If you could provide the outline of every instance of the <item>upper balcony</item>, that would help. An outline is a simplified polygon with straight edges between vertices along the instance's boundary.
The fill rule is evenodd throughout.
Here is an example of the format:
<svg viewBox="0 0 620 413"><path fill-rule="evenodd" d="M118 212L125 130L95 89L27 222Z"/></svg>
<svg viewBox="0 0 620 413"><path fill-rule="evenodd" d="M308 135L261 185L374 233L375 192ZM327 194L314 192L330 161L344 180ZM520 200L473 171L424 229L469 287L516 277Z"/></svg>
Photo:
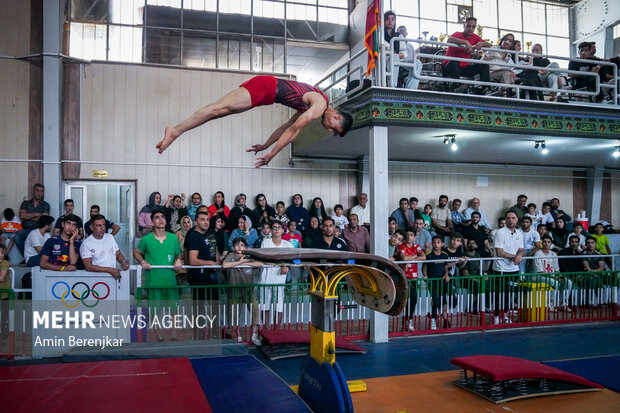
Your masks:
<svg viewBox="0 0 620 413"><path fill-rule="evenodd" d="M327 135L314 130L295 141L292 158L313 157L331 157L356 159L368 153L367 127L380 125L388 127L390 161L439 161L539 165L618 167L618 157L611 156L616 146L620 145L620 107L618 97L618 68L615 63L599 60L577 59L500 49L496 47L484 48L470 58L445 57L445 49L456 44L402 38L394 38L378 57L376 64L364 84L351 81L366 77L367 51L363 49L317 84L329 92L333 104L352 114L354 118L353 130L345 137L323 142ZM468 65L478 65L486 70L505 70L509 72L510 83L480 81L480 76L453 78L445 77L443 60L463 62ZM507 62L488 60L488 53L505 52L511 59ZM541 82L552 76L566 79L566 86L558 87ZM395 41L400 42L400 48L411 52L397 59L393 53ZM545 146L553 156L533 156L532 149ZM457 151L446 151L442 143L451 143L454 135ZM597 68L593 71L568 70L571 61L578 67ZM555 62L549 66L539 66L543 58Z"/></svg>

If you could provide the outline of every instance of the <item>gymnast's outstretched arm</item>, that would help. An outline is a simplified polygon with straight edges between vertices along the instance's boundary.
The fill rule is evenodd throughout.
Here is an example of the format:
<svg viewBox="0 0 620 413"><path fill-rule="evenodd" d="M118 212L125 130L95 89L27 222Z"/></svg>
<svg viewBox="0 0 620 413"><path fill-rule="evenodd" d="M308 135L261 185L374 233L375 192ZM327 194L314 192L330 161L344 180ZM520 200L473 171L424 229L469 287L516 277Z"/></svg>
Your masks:
<svg viewBox="0 0 620 413"><path fill-rule="evenodd" d="M264 144L255 144L250 148L245 151L248 152L254 152L256 153L267 149L273 145L282 135L288 128L292 126L302 113L296 112L288 121L284 123L275 130Z"/></svg>

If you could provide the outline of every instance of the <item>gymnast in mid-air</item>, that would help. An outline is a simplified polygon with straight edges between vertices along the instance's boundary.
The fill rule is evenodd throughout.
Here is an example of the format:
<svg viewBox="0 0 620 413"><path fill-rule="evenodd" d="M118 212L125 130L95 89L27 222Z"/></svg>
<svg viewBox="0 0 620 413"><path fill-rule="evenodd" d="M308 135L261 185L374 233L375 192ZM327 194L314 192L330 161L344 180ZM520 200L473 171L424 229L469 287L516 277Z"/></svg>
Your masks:
<svg viewBox="0 0 620 413"><path fill-rule="evenodd" d="M272 133L264 144L255 144L246 151L257 153L268 149L275 143L272 150L257 158L254 166L258 168L268 165L272 158L287 145L295 140L299 134L312 120L321 118L321 123L324 128L333 133L343 136L347 133L353 122L351 115L337 110L329 106L329 101L323 92L319 89L304 83L261 75L252 78L244 83L237 89L225 95L215 102L205 106L177 125L166 127L164 137L156 146L160 153L170 146L181 134L214 119L246 111L254 107L280 103L297 111L290 119L279 127Z"/></svg>

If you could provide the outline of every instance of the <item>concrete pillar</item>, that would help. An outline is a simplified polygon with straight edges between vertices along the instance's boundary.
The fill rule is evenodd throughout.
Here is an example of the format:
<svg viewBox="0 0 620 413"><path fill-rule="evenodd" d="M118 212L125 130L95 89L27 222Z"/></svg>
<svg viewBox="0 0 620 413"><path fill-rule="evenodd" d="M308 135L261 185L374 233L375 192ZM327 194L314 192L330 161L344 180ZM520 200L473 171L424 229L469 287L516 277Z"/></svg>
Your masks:
<svg viewBox="0 0 620 413"><path fill-rule="evenodd" d="M50 205L50 215L57 218L62 210L62 190L60 160L61 115L60 111L61 105L61 94L62 62L58 56L46 56L45 54L59 55L61 52L62 27L64 8L64 0L43 0L43 90L43 179L45 187L45 199Z"/></svg>
<svg viewBox="0 0 620 413"><path fill-rule="evenodd" d="M358 194L363 193L369 194L370 190L369 163L369 155L364 155L362 159L359 160L358 165L358 177L357 192Z"/></svg>
<svg viewBox="0 0 620 413"><path fill-rule="evenodd" d="M370 200L371 224L371 253L384 257L388 257L388 234L387 219L389 215L388 208L388 131L386 126L374 126L369 129L369 157L370 165L369 169L370 191L369 196ZM377 312L371 311L370 340L377 343L388 341L388 316Z"/></svg>
<svg viewBox="0 0 620 413"><path fill-rule="evenodd" d="M589 221L591 223L597 223L600 219L600 213L602 194L603 180L604 168L600 167L595 167L593 168L588 168L586 172L587 179L586 190L586 205Z"/></svg>

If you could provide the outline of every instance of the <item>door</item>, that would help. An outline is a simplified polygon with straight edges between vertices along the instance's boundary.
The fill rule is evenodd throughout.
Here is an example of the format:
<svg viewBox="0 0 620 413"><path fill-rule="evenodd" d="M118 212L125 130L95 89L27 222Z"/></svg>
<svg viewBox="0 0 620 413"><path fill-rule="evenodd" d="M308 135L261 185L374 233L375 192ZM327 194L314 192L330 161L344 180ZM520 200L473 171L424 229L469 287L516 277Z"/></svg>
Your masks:
<svg viewBox="0 0 620 413"><path fill-rule="evenodd" d="M101 214L109 220L120 226L120 231L115 235L115 239L123 255L131 262L132 243L135 235L135 211L134 182L78 181L65 183L65 196L74 200L74 213L81 217L86 223L90 218L89 214L91 205L99 205Z"/></svg>

